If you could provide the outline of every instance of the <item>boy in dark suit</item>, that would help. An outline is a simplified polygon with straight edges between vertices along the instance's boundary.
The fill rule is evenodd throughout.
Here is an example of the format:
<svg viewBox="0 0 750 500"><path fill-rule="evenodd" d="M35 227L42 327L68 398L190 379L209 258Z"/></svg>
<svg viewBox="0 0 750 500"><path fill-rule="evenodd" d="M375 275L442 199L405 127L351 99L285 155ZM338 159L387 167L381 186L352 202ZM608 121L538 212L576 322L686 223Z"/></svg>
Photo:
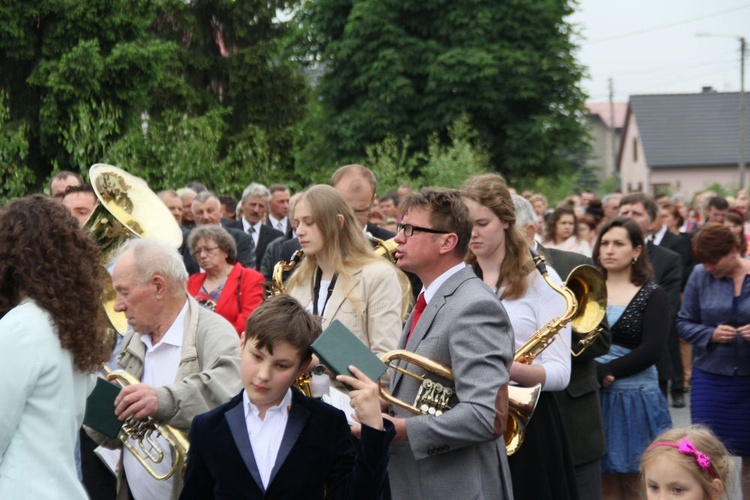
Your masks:
<svg viewBox="0 0 750 500"><path fill-rule="evenodd" d="M340 375L336 379L351 386L351 403L362 426L361 440L355 450L349 426L342 412L322 402L306 397L291 385L307 369L311 361L310 343L321 333L320 322L307 313L297 301L285 295L279 295L264 302L250 316L241 344L241 374L244 390L229 402L194 419L189 434L190 447L181 499L232 498L323 499L325 490L335 499L379 499L386 481L389 444L395 433L393 425L381 417L377 385L354 367L349 368L358 378Z"/></svg>

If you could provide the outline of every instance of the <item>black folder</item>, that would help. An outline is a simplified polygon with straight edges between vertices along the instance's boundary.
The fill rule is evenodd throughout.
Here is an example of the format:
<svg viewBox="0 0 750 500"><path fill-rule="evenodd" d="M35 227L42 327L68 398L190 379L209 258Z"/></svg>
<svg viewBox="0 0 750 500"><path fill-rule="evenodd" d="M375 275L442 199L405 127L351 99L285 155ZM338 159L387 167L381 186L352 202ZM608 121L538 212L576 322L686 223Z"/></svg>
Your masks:
<svg viewBox="0 0 750 500"><path fill-rule="evenodd" d="M348 369L349 364L355 366L372 380L376 381L385 373L387 366L358 338L338 320L334 320L330 325L312 345L311 348L325 366L335 375L343 374L355 377ZM353 390L348 385L344 384L348 389Z"/></svg>
<svg viewBox="0 0 750 500"><path fill-rule="evenodd" d="M121 389L120 386L98 376L96 384L94 389L87 399L86 404L86 409L83 424L111 438L116 439L121 429L123 422L119 420L115 415L115 409L114 402Z"/></svg>

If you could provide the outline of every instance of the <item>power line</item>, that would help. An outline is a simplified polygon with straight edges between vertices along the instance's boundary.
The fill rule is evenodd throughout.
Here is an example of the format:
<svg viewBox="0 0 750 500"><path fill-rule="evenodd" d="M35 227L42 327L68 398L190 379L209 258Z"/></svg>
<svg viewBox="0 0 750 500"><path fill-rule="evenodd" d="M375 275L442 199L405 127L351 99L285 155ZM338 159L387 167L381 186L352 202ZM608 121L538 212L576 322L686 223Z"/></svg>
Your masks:
<svg viewBox="0 0 750 500"><path fill-rule="evenodd" d="M642 29L620 35L616 35L586 42L581 45L592 45L605 42L622 39L664 29L670 28L727 14L748 8L750 4L745 5L728 10L685 20L669 24Z"/></svg>

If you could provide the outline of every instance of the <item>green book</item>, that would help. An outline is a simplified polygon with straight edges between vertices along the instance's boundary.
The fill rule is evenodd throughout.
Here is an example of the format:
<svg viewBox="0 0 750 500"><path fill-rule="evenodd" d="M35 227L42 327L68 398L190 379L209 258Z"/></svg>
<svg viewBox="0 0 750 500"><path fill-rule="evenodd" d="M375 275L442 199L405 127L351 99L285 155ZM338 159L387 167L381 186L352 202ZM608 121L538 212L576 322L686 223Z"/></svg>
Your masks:
<svg viewBox="0 0 750 500"><path fill-rule="evenodd" d="M335 375L343 374L354 377L347 367L351 365L355 366L372 380L376 381L385 373L387 366L358 338L338 320L334 320L330 325L310 347L324 365ZM344 384L348 389L353 390L348 385Z"/></svg>
<svg viewBox="0 0 750 500"><path fill-rule="evenodd" d="M98 376L96 384L94 389L87 399L86 404L86 409L83 424L113 439L117 438L123 424L115 415L115 409L114 402L121 389L120 386Z"/></svg>

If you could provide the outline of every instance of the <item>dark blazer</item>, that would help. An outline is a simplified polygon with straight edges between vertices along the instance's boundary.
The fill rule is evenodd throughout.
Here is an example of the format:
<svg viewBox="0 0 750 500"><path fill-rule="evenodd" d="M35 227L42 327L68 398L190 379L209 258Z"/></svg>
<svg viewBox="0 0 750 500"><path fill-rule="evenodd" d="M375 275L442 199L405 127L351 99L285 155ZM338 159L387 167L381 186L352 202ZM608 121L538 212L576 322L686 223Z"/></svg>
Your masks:
<svg viewBox="0 0 750 500"><path fill-rule="evenodd" d="M674 251L680 256L682 263L682 274L681 291L684 290L685 285L689 276L689 269L691 266L690 241L681 236L668 231L667 230L658 246Z"/></svg>
<svg viewBox="0 0 750 500"><path fill-rule="evenodd" d="M255 260L254 245L251 237L243 231L226 227L224 227L234 239L237 247L237 261L245 267L255 269ZM184 234L183 243L180 250L186 268L189 275L200 272L199 266L190 253L188 245L188 239L189 233Z"/></svg>
<svg viewBox="0 0 750 500"><path fill-rule="evenodd" d="M235 229L243 231L244 229L242 222L238 220L226 218L222 217L221 222L222 227L226 229Z"/></svg>
<svg viewBox="0 0 750 500"><path fill-rule="evenodd" d="M292 221L288 219L286 227L286 231L282 233L287 239L291 238L292 236L293 230L291 222ZM275 228L272 224L267 215L264 224L264 226L275 230L275 231L282 232Z"/></svg>
<svg viewBox="0 0 750 500"><path fill-rule="evenodd" d="M574 465L581 465L601 458L606 452L606 439L604 434L599 391L599 382L597 378L595 358L608 353L611 343L611 334L606 314L599 325L601 330L595 341L578 357L571 356L571 373L569 385L565 390L553 393L560 409ZM537 250L564 281L575 267L585 264L594 264L590 258L577 253L547 248L538 245ZM584 336L572 330L571 345L577 351L577 344Z"/></svg>
<svg viewBox="0 0 750 500"><path fill-rule="evenodd" d="M388 448L395 431L391 422L384 422L386 431L379 431L363 426L361 439L356 454L348 424L342 411L319 401L306 397L293 388L293 396L287 424L267 490L263 486L249 438L244 416L242 392L226 404L194 418L189 435L190 447L181 499L324 499L324 486L335 499L380 499L386 479L386 471L389 455Z"/></svg>
<svg viewBox="0 0 750 500"><path fill-rule="evenodd" d="M682 281L682 271L683 267L681 258L678 253L663 246L656 245L651 242L647 244L648 256L654 270L655 279L654 281L662 287L666 293L671 311L669 311L673 318L679 310L680 292Z"/></svg>
<svg viewBox="0 0 750 500"><path fill-rule="evenodd" d="M263 257L269 244L276 239L284 237L284 233L266 225L261 225L261 227L257 246L255 250L255 269L259 271L261 270L261 265Z"/></svg>

